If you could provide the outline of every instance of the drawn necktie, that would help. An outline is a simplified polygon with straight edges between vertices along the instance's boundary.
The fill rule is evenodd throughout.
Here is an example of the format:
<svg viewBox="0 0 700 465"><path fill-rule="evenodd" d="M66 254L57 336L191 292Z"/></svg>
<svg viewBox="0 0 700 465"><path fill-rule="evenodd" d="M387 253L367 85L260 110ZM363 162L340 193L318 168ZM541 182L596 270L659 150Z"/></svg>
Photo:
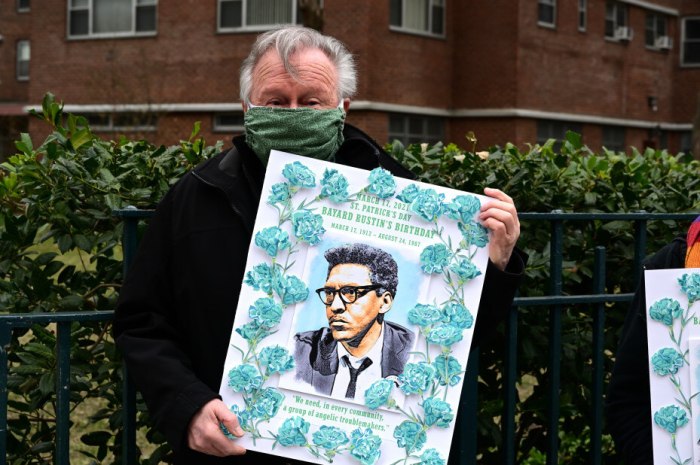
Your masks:
<svg viewBox="0 0 700 465"><path fill-rule="evenodd" d="M346 393L344 398L354 398L355 394L357 379L358 375L364 370L372 364L372 360L369 358L365 358L362 362L359 368L354 368L350 362L348 357L346 354L343 358L350 371L350 379Z"/></svg>

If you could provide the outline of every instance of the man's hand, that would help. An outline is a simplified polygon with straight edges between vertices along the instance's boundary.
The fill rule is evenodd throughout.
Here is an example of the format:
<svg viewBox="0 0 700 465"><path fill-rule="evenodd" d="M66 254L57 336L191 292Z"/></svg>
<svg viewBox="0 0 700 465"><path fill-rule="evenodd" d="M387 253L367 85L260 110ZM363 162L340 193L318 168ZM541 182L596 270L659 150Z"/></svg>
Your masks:
<svg viewBox="0 0 700 465"><path fill-rule="evenodd" d="M188 428L188 446L193 450L214 456L223 457L233 455L241 455L245 453L246 449L232 440L225 436L219 425L221 422L234 436L241 437L244 433L240 427L236 415L230 411L222 401L217 398L205 404L193 417Z"/></svg>
<svg viewBox="0 0 700 465"><path fill-rule="evenodd" d="M515 206L512 198L507 195L500 190L486 187L483 193L492 199L482 205L479 218L482 222L492 233L491 240L489 246L489 256L492 262L501 270L505 270L520 233L520 226Z"/></svg>

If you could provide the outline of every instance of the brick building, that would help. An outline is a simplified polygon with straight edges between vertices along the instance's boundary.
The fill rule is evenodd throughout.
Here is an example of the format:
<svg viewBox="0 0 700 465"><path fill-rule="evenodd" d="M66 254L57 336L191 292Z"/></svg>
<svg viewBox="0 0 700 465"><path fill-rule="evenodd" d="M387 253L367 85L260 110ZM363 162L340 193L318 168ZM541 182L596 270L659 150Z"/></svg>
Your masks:
<svg viewBox="0 0 700 465"><path fill-rule="evenodd" d="M474 130L480 150L494 144L542 142L550 137L561 138L568 128L580 132L591 149L657 146L674 152L689 150L700 85L700 1L694 0L361 0L323 0L323 31L344 41L359 60L359 90L347 120L363 128L382 143L395 138L405 142L445 140L467 146L464 135ZM32 3L28 0L0 0L0 154L8 152L19 131L28 131L39 140L47 130L40 122L26 116L26 108L39 106L45 92L52 91L68 110L88 117L94 129L110 138L124 134L170 145L188 136L195 121L201 121L203 135L210 142L241 132L242 116L238 95L238 68L258 33L277 23L297 23L314 17L299 10L301 0L72 0Z"/></svg>

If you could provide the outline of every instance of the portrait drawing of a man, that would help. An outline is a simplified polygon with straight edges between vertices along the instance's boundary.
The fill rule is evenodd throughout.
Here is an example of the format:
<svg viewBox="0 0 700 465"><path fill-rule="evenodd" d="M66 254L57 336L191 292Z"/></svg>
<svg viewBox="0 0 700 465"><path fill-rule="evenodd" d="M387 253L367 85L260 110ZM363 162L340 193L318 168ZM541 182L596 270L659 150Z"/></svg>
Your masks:
<svg viewBox="0 0 700 465"><path fill-rule="evenodd" d="M296 378L313 386L316 392L340 399L362 398L364 392L374 382L381 378L394 377L402 373L414 341L414 334L399 324L386 320L385 316L392 307L398 284L398 266L393 257L385 251L362 243L353 243L329 249L323 254L329 265L325 284L316 291L325 309L328 326L315 330L297 333L294 337L295 343Z"/></svg>

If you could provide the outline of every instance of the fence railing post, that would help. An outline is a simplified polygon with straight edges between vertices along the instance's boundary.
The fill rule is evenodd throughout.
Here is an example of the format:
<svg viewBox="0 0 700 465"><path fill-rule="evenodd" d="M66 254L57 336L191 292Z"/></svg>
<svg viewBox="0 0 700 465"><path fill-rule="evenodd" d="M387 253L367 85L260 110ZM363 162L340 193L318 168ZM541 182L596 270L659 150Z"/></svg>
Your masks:
<svg viewBox="0 0 700 465"><path fill-rule="evenodd" d="M592 376L592 391L593 405L591 435L591 465L601 465L602 455L603 401L604 357L603 358L604 341L605 304L602 302L594 305L592 344L593 371ZM593 293L601 295L605 292L606 274L606 248L598 246L595 250L593 285Z"/></svg>
<svg viewBox="0 0 700 465"><path fill-rule="evenodd" d="M4 321L0 321L0 465L7 465L7 452L8 416L8 388L7 384L8 380L8 349L10 345L12 332L11 326Z"/></svg>
<svg viewBox="0 0 700 465"><path fill-rule="evenodd" d="M56 406L56 460L59 465L70 465L70 381L71 325L71 321L62 321L57 324L57 340L56 347L57 351L56 384L57 405Z"/></svg>
<svg viewBox="0 0 700 465"><path fill-rule="evenodd" d="M558 423L560 411L560 370L561 356L560 352L561 342L561 305L552 305L549 314L550 328L549 335L549 361L548 365L549 381L549 409L547 433L547 465L558 465L559 440L558 429ZM562 292L562 266L563 260L562 256L563 242L563 221L559 219L554 219L551 225L550 258L550 295L559 296ZM553 214L561 214L562 210L553 210Z"/></svg>
<svg viewBox="0 0 700 465"><path fill-rule="evenodd" d="M506 342L504 366L505 366L503 383L504 389L504 409L502 425L503 449L503 457L505 465L514 465L516 460L515 437L515 420L517 397L516 384L518 379L517 372L517 340L518 312L517 307L513 306L510 310L506 324Z"/></svg>

